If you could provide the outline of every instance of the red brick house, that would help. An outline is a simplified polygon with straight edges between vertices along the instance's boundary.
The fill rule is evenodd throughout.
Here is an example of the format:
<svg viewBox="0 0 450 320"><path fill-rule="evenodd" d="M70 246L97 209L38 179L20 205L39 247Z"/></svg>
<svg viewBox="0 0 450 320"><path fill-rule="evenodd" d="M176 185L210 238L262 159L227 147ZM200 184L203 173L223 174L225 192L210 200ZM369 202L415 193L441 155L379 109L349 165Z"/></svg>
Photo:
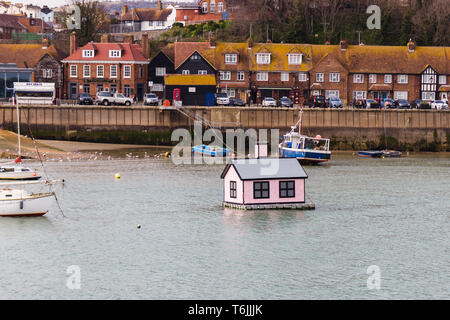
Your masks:
<svg viewBox="0 0 450 320"><path fill-rule="evenodd" d="M176 22L182 23L186 25L205 22L210 21L215 21L226 20L231 19L229 15L228 10L227 0L198 0L197 3L192 5L186 4L175 6L176 12Z"/></svg>
<svg viewBox="0 0 450 320"><path fill-rule="evenodd" d="M76 43L76 36L72 32L70 42L70 56L62 61L65 65L66 95L68 99L76 99L81 92L86 92L95 98L96 92L103 91L118 92L141 101L147 89L148 69L150 49L147 35L143 35L143 49L139 44L125 43L109 43L104 37L100 43L90 42L81 48L77 48Z"/></svg>

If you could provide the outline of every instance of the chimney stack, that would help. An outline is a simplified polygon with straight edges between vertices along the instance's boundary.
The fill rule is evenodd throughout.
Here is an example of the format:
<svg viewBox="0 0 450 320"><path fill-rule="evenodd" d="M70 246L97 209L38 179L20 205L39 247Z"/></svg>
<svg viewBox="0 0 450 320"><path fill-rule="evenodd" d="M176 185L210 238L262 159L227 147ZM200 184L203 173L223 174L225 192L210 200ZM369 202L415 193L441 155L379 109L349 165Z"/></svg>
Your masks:
<svg viewBox="0 0 450 320"><path fill-rule="evenodd" d="M347 49L347 44L346 40L341 40L340 43L340 50L342 51L346 51Z"/></svg>
<svg viewBox="0 0 450 320"><path fill-rule="evenodd" d="M163 10L163 7L162 0L158 0L158 8L159 10Z"/></svg>
<svg viewBox="0 0 450 320"><path fill-rule="evenodd" d="M77 49L77 40L75 31L73 31L70 35L70 54L73 54Z"/></svg>
<svg viewBox="0 0 450 320"><path fill-rule="evenodd" d="M209 35L209 42L210 48L215 48L216 46L216 41L215 34L212 32L210 32Z"/></svg>
<svg viewBox="0 0 450 320"><path fill-rule="evenodd" d="M408 49L409 54L410 53L414 53L415 51L415 43L411 40L413 39L410 39L407 45Z"/></svg>
<svg viewBox="0 0 450 320"><path fill-rule="evenodd" d="M49 44L49 42L47 38L43 38L42 41L42 49L45 50L48 48Z"/></svg>
<svg viewBox="0 0 450 320"><path fill-rule="evenodd" d="M122 15L125 15L128 11L128 6L127 5L123 5L122 8Z"/></svg>
<svg viewBox="0 0 450 320"><path fill-rule="evenodd" d="M253 45L254 45L253 40L252 38L248 38L247 42L248 44L248 49L252 49Z"/></svg>
<svg viewBox="0 0 450 320"><path fill-rule="evenodd" d="M109 38L108 34L102 34L101 37L101 43L107 43L109 42Z"/></svg>
<svg viewBox="0 0 450 320"><path fill-rule="evenodd" d="M144 33L142 35L141 45L143 50L143 54L146 59L149 59L150 57L150 47L149 43L148 34Z"/></svg>

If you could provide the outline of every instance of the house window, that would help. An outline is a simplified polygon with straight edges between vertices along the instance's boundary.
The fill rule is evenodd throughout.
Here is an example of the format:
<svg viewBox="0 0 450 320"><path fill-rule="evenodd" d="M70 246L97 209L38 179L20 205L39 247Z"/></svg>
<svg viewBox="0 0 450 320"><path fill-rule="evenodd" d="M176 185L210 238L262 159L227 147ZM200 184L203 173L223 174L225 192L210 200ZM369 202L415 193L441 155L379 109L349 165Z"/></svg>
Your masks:
<svg viewBox="0 0 450 320"><path fill-rule="evenodd" d="M340 73L330 73L329 76L329 82L339 82L340 80Z"/></svg>
<svg viewBox="0 0 450 320"><path fill-rule="evenodd" d="M435 84L434 83L436 82L436 76L434 75L423 75L423 83Z"/></svg>
<svg viewBox="0 0 450 320"><path fill-rule="evenodd" d="M395 100L402 99L407 100L408 98L408 92L406 91L394 91L394 98Z"/></svg>
<svg viewBox="0 0 450 320"><path fill-rule="evenodd" d="M117 92L117 88L116 84L111 84L110 87L110 92L114 94L115 93Z"/></svg>
<svg viewBox="0 0 450 320"><path fill-rule="evenodd" d="M222 13L223 11L223 2L218 2L218 13Z"/></svg>
<svg viewBox="0 0 450 320"><path fill-rule="evenodd" d="M295 196L295 181L280 181L279 184L279 197L282 198L294 198Z"/></svg>
<svg viewBox="0 0 450 320"><path fill-rule="evenodd" d="M198 70L198 74L201 75L207 75L207 70Z"/></svg>
<svg viewBox="0 0 450 320"><path fill-rule="evenodd" d="M224 88L220 91L223 93L227 93L228 97L233 98L235 97L235 89L233 88Z"/></svg>
<svg viewBox="0 0 450 320"><path fill-rule="evenodd" d="M299 73L298 78L300 83L301 82L306 82L307 80L307 74L305 73Z"/></svg>
<svg viewBox="0 0 450 320"><path fill-rule="evenodd" d="M235 64L237 63L237 59L238 55L236 54L225 54L225 63L228 64Z"/></svg>
<svg viewBox="0 0 450 320"><path fill-rule="evenodd" d="M84 85L83 88L83 92L86 93L90 94L90 85L88 84L86 85Z"/></svg>
<svg viewBox="0 0 450 320"><path fill-rule="evenodd" d="M353 83L363 83L364 79L364 75L362 74L354 74L353 77Z"/></svg>
<svg viewBox="0 0 450 320"><path fill-rule="evenodd" d="M109 50L109 57L112 58L121 57L121 50Z"/></svg>
<svg viewBox="0 0 450 320"><path fill-rule="evenodd" d="M190 75L190 70L182 70L182 74L185 75Z"/></svg>
<svg viewBox="0 0 450 320"><path fill-rule="evenodd" d="M126 97L130 97L131 92L131 88L130 85L124 85L124 94Z"/></svg>
<svg viewBox="0 0 450 320"><path fill-rule="evenodd" d="M90 65L84 65L83 68L83 77L87 78L90 77Z"/></svg>
<svg viewBox="0 0 450 320"><path fill-rule="evenodd" d="M164 27L164 21L156 21L156 26L162 27L163 25Z"/></svg>
<svg viewBox="0 0 450 320"><path fill-rule="evenodd" d="M287 72L281 72L281 81L285 82L289 81L289 73Z"/></svg>
<svg viewBox="0 0 450 320"><path fill-rule="evenodd" d="M422 95L422 100L435 100L435 92L423 92Z"/></svg>
<svg viewBox="0 0 450 320"><path fill-rule="evenodd" d="M104 66L102 65L98 65L97 68L97 78L103 78L104 76Z"/></svg>
<svg viewBox="0 0 450 320"><path fill-rule="evenodd" d="M75 65L71 65L70 68L70 77L77 77L77 66Z"/></svg>
<svg viewBox="0 0 450 320"><path fill-rule="evenodd" d="M97 92L99 92L103 91L103 84L97 84Z"/></svg>
<svg viewBox="0 0 450 320"><path fill-rule="evenodd" d="M258 72L257 75L257 81L268 81L268 72Z"/></svg>
<svg viewBox="0 0 450 320"><path fill-rule="evenodd" d="M266 199L270 198L269 186L269 182L254 182L253 185L253 198L256 199Z"/></svg>
<svg viewBox="0 0 450 320"><path fill-rule="evenodd" d="M110 68L110 77L113 78L117 78L117 66L115 65L111 65Z"/></svg>
<svg viewBox="0 0 450 320"><path fill-rule="evenodd" d="M124 68L124 78L131 78L131 66L129 65L125 65Z"/></svg>
<svg viewBox="0 0 450 320"><path fill-rule="evenodd" d="M166 74L166 68L164 67L156 67L156 72L155 70L156 76L165 76Z"/></svg>
<svg viewBox="0 0 450 320"><path fill-rule="evenodd" d="M384 83L392 83L392 75L390 74L386 74L384 77Z"/></svg>
<svg viewBox="0 0 450 320"><path fill-rule="evenodd" d="M326 90L325 93L325 97L328 98L334 97L339 98L339 90Z"/></svg>
<svg viewBox="0 0 450 320"><path fill-rule="evenodd" d="M52 78L52 70L50 69L45 69L41 70L43 71L43 78Z"/></svg>
<svg viewBox="0 0 450 320"><path fill-rule="evenodd" d="M208 13L208 4L207 2L203 2L202 7L202 12L204 13Z"/></svg>
<svg viewBox="0 0 450 320"><path fill-rule="evenodd" d="M402 74L401 74L397 76L397 82L400 84L407 84L408 82L408 75Z"/></svg>
<svg viewBox="0 0 450 320"><path fill-rule="evenodd" d="M288 54L288 63L291 65L301 65L302 63L302 54Z"/></svg>
<svg viewBox="0 0 450 320"><path fill-rule="evenodd" d="M196 54L194 54L191 56L191 60L200 60L200 55Z"/></svg>
<svg viewBox="0 0 450 320"><path fill-rule="evenodd" d="M216 3L212 2L210 4L210 13L213 14L215 13L215 4Z"/></svg>
<svg viewBox="0 0 450 320"><path fill-rule="evenodd" d="M227 71L220 71L220 80L227 81L231 80L231 72Z"/></svg>
<svg viewBox="0 0 450 320"><path fill-rule="evenodd" d="M237 198L237 185L236 181L230 181L230 198Z"/></svg>
<svg viewBox="0 0 450 320"><path fill-rule="evenodd" d="M446 75L440 75L439 78L439 84L441 84L445 85L446 83Z"/></svg>
<svg viewBox="0 0 450 320"><path fill-rule="evenodd" d="M271 54L269 53L258 53L257 56L257 64L270 64L271 58Z"/></svg>
<svg viewBox="0 0 450 320"><path fill-rule="evenodd" d="M316 81L319 82L324 82L324 73L317 73L316 76Z"/></svg>
<svg viewBox="0 0 450 320"><path fill-rule="evenodd" d="M369 77L369 83L374 84L376 84L377 80L377 75L375 74L370 74Z"/></svg>
<svg viewBox="0 0 450 320"><path fill-rule="evenodd" d="M94 57L94 50L83 50L82 52L82 56L83 58L87 58Z"/></svg>
<svg viewBox="0 0 450 320"><path fill-rule="evenodd" d="M244 81L245 79L245 72L241 71L237 72L237 80L240 81Z"/></svg>
<svg viewBox="0 0 450 320"><path fill-rule="evenodd" d="M139 70L139 78L143 79L142 78L144 77L143 72L143 67L140 67Z"/></svg>
<svg viewBox="0 0 450 320"><path fill-rule="evenodd" d="M357 100L361 100L366 99L367 96L367 92L365 91L353 91L353 98Z"/></svg>

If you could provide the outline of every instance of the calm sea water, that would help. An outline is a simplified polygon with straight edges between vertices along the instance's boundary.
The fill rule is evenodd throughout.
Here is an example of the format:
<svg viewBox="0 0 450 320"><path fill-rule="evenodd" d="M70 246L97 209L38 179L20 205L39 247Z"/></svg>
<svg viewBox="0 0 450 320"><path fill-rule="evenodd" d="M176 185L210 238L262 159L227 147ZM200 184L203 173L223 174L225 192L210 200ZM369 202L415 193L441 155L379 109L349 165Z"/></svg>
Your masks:
<svg viewBox="0 0 450 320"><path fill-rule="evenodd" d="M54 178L64 178L68 183L57 193L66 218L62 216L56 204L46 216L38 218L0 218L0 299L335 299L381 299L450 298L450 155L421 155L395 159L362 159L349 155L335 156L330 164L319 167L305 167L309 175L307 191L318 207L315 211L273 211L245 212L221 209L222 187L220 176L223 166L176 166L168 159L125 159L72 162L48 162L45 169ZM78 265L81 271L81 290L70 290L66 285L67 267ZM367 286L367 268L373 265L379 266L381 281L379 290L369 290ZM114 173L121 173L121 180L114 180Z"/></svg>

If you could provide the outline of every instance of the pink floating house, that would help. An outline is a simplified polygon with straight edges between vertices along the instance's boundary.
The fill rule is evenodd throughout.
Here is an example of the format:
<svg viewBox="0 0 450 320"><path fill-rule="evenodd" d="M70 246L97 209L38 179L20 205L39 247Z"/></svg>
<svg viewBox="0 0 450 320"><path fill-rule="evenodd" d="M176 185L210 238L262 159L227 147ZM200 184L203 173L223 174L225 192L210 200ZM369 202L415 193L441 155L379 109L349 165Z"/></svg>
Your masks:
<svg viewBox="0 0 450 320"><path fill-rule="evenodd" d="M224 182L223 205L226 207L248 210L261 209L314 209L315 205L310 201L306 201L305 181L308 177L302 166L296 158L260 158L258 159L236 159L231 161L225 168L221 175Z"/></svg>

